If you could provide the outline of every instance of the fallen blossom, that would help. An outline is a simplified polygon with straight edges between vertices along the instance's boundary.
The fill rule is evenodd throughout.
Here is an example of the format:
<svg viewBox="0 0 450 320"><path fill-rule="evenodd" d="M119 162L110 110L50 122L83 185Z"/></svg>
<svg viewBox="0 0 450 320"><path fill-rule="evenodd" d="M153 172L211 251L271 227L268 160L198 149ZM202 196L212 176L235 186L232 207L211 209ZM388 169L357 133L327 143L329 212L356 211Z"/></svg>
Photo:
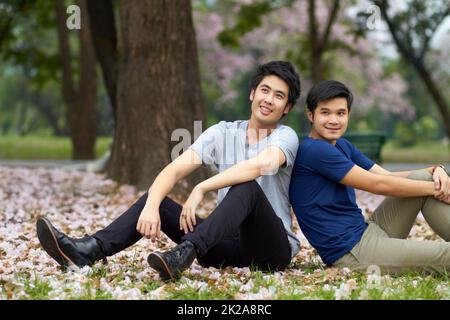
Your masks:
<svg viewBox="0 0 450 320"><path fill-rule="evenodd" d="M36 235L36 220L41 216L47 217L58 229L74 238L82 237L105 227L132 205L144 193L131 186L119 185L100 174L54 169L32 169L0 167L0 300L11 299L32 299L34 294L40 294L39 298L56 300L107 297L115 299L170 299L173 293L194 289L207 295L210 290L230 290L229 296L236 299L276 299L284 294L309 295L321 288L326 292L333 294L336 299L349 299L353 291L361 289L358 299L369 299L368 290L372 288L383 290L383 297L388 298L405 282L388 276L367 275L366 285L359 284L353 279L354 274L350 269L326 268L316 251L304 237L294 221L294 228L301 241L300 251L287 269L282 272L266 273L256 279L255 274L248 268L227 267L222 269L201 267L196 261L184 272L180 280L169 284L162 282L157 272L149 267L146 260L149 253L156 250L164 251L176 245L163 234L155 244L145 238L120 253L108 258L108 264L104 265L100 262L90 267L71 267L64 271L41 247ZM365 215L369 217L383 198L358 191L355 195ZM410 238L441 241L420 216L410 234ZM200 213L205 216L215 208L215 200L213 196L200 206ZM446 282L436 286L436 293L443 299L450 299L450 293ZM181 204L186 195L172 194L170 196ZM419 287L419 279L411 285Z"/></svg>

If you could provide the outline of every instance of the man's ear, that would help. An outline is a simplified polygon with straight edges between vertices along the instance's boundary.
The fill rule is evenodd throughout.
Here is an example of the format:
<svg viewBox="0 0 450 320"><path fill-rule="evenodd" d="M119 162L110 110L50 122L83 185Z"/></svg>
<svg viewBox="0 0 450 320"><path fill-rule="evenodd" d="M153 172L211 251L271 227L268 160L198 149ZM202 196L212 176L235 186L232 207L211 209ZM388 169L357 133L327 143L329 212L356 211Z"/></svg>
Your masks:
<svg viewBox="0 0 450 320"><path fill-rule="evenodd" d="M249 99L252 103L254 98L254 93L255 93L254 89L252 89L249 96Z"/></svg>
<svg viewBox="0 0 450 320"><path fill-rule="evenodd" d="M288 103L288 105L287 103L283 112L285 114L286 114L292 109L293 105L292 103Z"/></svg>
<svg viewBox="0 0 450 320"><path fill-rule="evenodd" d="M314 116L312 112L308 109L306 110L306 114L310 123L313 123Z"/></svg>

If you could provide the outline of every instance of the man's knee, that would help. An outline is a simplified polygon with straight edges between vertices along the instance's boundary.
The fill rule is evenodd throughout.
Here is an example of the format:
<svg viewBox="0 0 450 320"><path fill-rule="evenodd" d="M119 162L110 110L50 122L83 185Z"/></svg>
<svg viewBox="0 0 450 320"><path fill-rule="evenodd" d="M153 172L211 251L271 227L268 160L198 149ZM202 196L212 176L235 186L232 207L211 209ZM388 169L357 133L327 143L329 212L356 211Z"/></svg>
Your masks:
<svg viewBox="0 0 450 320"><path fill-rule="evenodd" d="M256 188L260 188L258 184L255 180L251 180L246 182L231 186L230 191L232 190L235 192L245 192L253 190Z"/></svg>
<svg viewBox="0 0 450 320"><path fill-rule="evenodd" d="M433 181L432 175L426 170L424 169L425 170L415 171L411 173L406 177L409 179L418 180L429 181Z"/></svg>

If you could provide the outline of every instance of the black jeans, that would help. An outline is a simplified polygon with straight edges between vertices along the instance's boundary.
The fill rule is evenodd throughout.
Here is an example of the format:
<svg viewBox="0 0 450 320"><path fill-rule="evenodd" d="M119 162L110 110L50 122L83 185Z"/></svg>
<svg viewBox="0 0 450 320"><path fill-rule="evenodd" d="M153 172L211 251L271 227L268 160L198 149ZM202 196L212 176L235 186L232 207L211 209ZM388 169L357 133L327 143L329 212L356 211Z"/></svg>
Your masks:
<svg viewBox="0 0 450 320"><path fill-rule="evenodd" d="M197 218L197 224L192 232L185 234L179 227L179 221L182 207L166 196L160 206L161 230L172 240L177 243L188 240L195 244L198 255L197 259L200 265L205 266L224 267L229 266L238 267L255 266L262 270L284 270L291 261L291 250L286 231L281 220L276 214L258 183L254 181L244 183L232 186L222 201L206 219ZM93 235L100 243L106 255L110 256L136 243L143 236L136 231L137 221L149 195L145 193L137 202L108 226Z"/></svg>

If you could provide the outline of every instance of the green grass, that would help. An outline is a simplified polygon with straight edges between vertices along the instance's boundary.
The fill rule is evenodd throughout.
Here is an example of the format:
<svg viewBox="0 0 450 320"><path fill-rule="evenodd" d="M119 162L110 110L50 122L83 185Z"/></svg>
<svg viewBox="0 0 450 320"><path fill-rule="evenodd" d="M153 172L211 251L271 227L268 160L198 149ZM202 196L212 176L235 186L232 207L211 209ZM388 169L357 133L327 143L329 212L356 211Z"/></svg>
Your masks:
<svg viewBox="0 0 450 320"><path fill-rule="evenodd" d="M431 142L418 144L414 146L406 148L399 147L394 142L390 141L384 145L382 152L382 158L384 163L434 163L450 163L450 148L441 142Z"/></svg>
<svg viewBox="0 0 450 320"><path fill-rule="evenodd" d="M69 138L65 137L55 137L45 136L41 137L37 136L27 136L23 137L13 136L0 136L0 159L42 160L44 159L55 160L71 160L71 146ZM97 158L102 156L108 148L113 139L109 137L99 137L96 142L95 153Z"/></svg>
<svg viewBox="0 0 450 320"><path fill-rule="evenodd" d="M71 156L71 146L69 138L65 137L39 136L27 136L23 137L13 136L0 136L0 159L44 160L42 159L57 160L69 160ZM388 141L382 149L382 154L383 162L388 163L441 163L450 163L450 151L449 147L440 142L432 142L419 144L415 146L406 148L400 148L392 141ZM108 137L101 137L97 139L95 151L97 158L102 156L112 142L112 138Z"/></svg>
<svg viewBox="0 0 450 320"><path fill-rule="evenodd" d="M28 293L28 298L34 300L44 300L49 298L48 296L50 291L52 290L51 286L44 280L40 279L37 277L33 280L25 279L24 284L24 291L27 295Z"/></svg>
<svg viewBox="0 0 450 320"><path fill-rule="evenodd" d="M238 288L234 288L233 290L227 289L229 290L221 290L214 287L209 287L206 289L191 287L187 286L180 289L172 290L167 292L169 293L168 298L174 300L227 300L232 299L234 295L238 290Z"/></svg>
<svg viewBox="0 0 450 320"><path fill-rule="evenodd" d="M69 299L74 300L112 300L113 298L112 294L110 293L95 287L95 283L93 280L92 282L88 282L83 285L83 293L80 295L75 295L70 297Z"/></svg>
<svg viewBox="0 0 450 320"><path fill-rule="evenodd" d="M287 300L332 300L336 299L357 300L437 300L450 298L450 291L448 287L449 279L446 275L434 276L411 272L401 276L384 276L375 281L370 281L365 273L351 273L334 277L324 270L311 276L297 276L290 274L285 274L282 278L271 273L255 271L244 278L231 274L226 273L217 280L212 280L205 277L190 275L185 278L165 284L161 281L149 279L141 283L130 273L131 282L125 287L118 282L117 276L110 276L107 269L95 269L82 284L78 285L76 292L70 292L70 287L65 287L70 281L64 284L65 299L76 300L105 300L114 299L112 292L105 291L100 288L100 278L107 276L108 281L114 280L115 284L110 283L114 289L119 286L125 289L138 288L145 294L164 286L164 299L200 300L233 299L246 294L256 294L256 299L262 299L257 293L266 292L271 292L270 299ZM37 300L62 298L51 291L59 289L52 287L45 277L27 274L18 274L15 281L2 284L4 290L8 292L24 290L19 299L28 299ZM241 285L231 284L232 279L240 279ZM0 296L5 293L0 291Z"/></svg>

